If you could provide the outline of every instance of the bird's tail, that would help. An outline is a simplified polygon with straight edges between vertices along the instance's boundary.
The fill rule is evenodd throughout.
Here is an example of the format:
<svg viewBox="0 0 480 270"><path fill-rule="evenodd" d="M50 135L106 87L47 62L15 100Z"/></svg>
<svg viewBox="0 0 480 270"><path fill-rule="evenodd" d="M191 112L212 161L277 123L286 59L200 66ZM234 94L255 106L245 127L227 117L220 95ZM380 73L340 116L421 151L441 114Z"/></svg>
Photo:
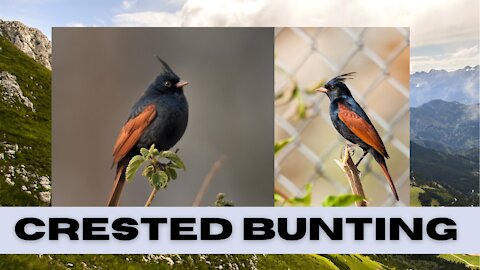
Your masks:
<svg viewBox="0 0 480 270"><path fill-rule="evenodd" d="M393 181L389 173L384 157L380 154L374 150L370 152L374 157L377 162L380 166L382 170L395 197L398 202L399 200L399 198Z"/></svg>
<svg viewBox="0 0 480 270"><path fill-rule="evenodd" d="M125 183L125 176L126 166L125 162L120 161L119 165L117 167L117 172L114 184L111 193L108 204L108 206L118 206L119 201L122 190Z"/></svg>

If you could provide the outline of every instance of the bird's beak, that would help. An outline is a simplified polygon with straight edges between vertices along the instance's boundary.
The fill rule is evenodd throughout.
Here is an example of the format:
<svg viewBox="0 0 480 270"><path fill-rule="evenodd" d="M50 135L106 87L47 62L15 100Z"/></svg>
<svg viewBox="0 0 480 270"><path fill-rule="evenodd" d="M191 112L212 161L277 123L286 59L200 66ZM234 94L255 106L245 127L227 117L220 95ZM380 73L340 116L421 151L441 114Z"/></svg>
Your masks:
<svg viewBox="0 0 480 270"><path fill-rule="evenodd" d="M185 86L189 84L189 82L185 81L182 81L178 82L175 86L177 87L175 88L180 88Z"/></svg>
<svg viewBox="0 0 480 270"><path fill-rule="evenodd" d="M323 92L323 93L327 93L328 91L325 87L321 87L317 89L316 90L316 91Z"/></svg>

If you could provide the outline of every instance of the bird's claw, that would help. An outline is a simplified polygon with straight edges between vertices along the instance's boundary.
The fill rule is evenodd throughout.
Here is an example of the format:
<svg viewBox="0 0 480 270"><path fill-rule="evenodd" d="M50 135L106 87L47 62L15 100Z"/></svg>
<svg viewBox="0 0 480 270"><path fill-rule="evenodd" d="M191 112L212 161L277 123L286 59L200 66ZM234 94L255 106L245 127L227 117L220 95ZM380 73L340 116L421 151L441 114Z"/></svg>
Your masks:
<svg viewBox="0 0 480 270"><path fill-rule="evenodd" d="M350 153L351 150L351 155L352 157L355 153L355 147L359 146L356 144L346 144L345 147ZM342 152L341 158L343 158L343 154Z"/></svg>
<svg viewBox="0 0 480 270"><path fill-rule="evenodd" d="M356 144L348 144L345 146L349 149L352 149L353 152L357 146L358 147L360 146Z"/></svg>

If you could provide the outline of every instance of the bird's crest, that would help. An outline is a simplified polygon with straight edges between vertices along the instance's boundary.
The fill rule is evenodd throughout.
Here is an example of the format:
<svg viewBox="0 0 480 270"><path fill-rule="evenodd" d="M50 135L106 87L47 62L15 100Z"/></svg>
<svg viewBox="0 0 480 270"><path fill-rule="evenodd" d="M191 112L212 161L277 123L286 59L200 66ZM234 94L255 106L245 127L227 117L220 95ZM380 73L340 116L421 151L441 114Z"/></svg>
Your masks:
<svg viewBox="0 0 480 270"><path fill-rule="evenodd" d="M329 80L332 82L343 82L347 79L352 79L352 76L357 72L351 72L349 73L343 74L333 78L333 79Z"/></svg>
<svg viewBox="0 0 480 270"><path fill-rule="evenodd" d="M161 64L162 64L162 68L164 72L169 73L175 75L176 75L167 63L163 60L157 55L156 57Z"/></svg>

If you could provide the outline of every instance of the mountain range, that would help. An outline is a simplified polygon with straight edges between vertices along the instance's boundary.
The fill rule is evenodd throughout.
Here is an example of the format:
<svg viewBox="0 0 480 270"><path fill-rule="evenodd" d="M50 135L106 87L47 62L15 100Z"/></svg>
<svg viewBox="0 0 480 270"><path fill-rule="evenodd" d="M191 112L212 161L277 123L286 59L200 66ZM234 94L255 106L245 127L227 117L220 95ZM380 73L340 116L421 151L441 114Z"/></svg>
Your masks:
<svg viewBox="0 0 480 270"><path fill-rule="evenodd" d="M479 141L479 104L463 104L455 101L451 102L440 100L433 100L415 108L411 108L410 112L411 126L411 140L425 147L453 154L464 154L471 151L478 153Z"/></svg>
<svg viewBox="0 0 480 270"><path fill-rule="evenodd" d="M446 101L456 101L465 104L473 104L478 103L479 97L479 65L472 67L468 66L454 71L439 70L433 69L428 72L417 72L411 75L410 80L410 87L411 91L410 100L411 107L417 107L430 101L438 99Z"/></svg>
<svg viewBox="0 0 480 270"><path fill-rule="evenodd" d="M479 66L471 67L467 67L451 72L440 70L433 70L429 72L420 72L411 75L411 101L410 120L411 126L410 135L412 183L422 205L478 205L479 180L479 137L480 109L478 101L478 94Z"/></svg>

